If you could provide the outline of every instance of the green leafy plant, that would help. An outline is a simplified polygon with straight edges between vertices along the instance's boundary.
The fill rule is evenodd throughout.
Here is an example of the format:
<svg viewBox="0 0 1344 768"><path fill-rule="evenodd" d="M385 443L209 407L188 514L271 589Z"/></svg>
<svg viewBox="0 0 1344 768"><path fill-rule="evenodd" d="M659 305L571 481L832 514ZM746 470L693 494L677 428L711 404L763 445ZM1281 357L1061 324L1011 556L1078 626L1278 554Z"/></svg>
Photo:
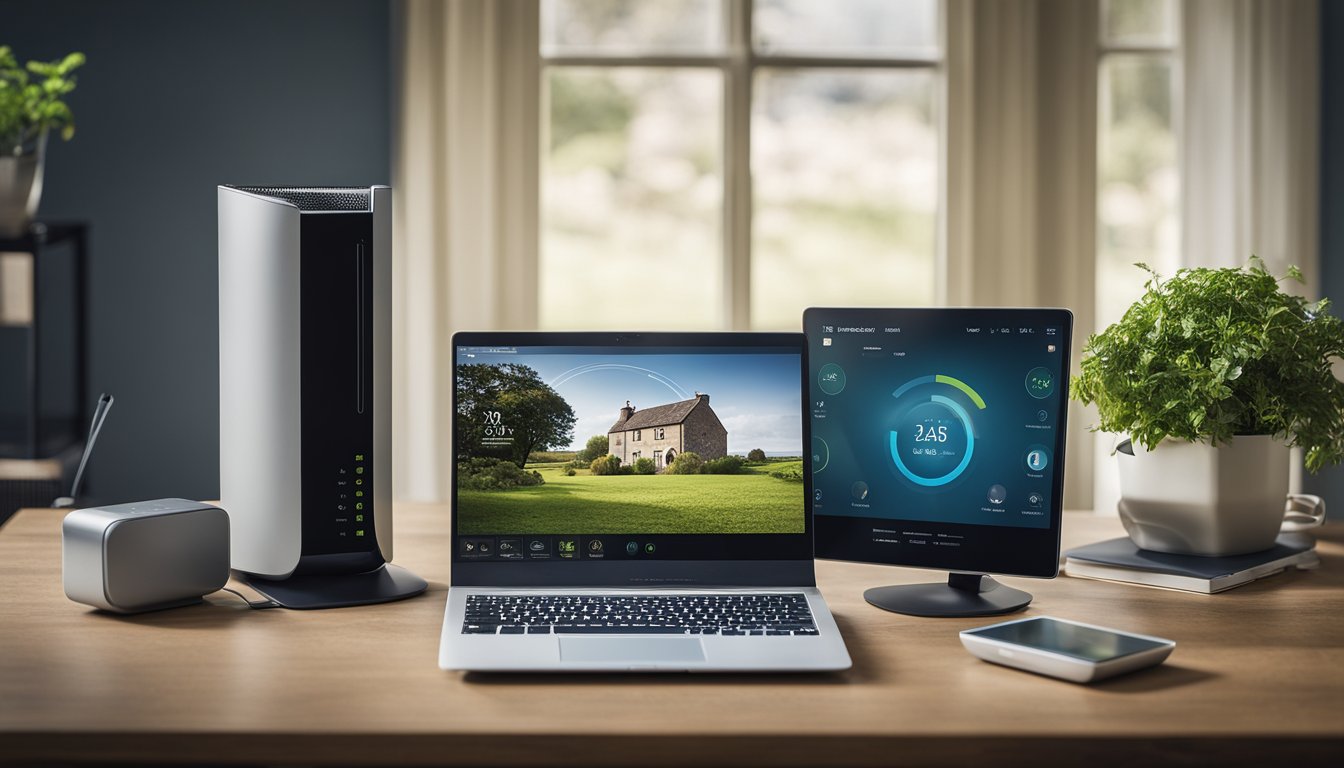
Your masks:
<svg viewBox="0 0 1344 768"><path fill-rule="evenodd" d="M17 155L24 154L48 130L58 130L63 139L68 140L73 137L75 130L73 115L63 98L76 88L76 79L71 73L86 62L84 54L75 51L58 61L48 62L30 61L21 67L9 46L0 46L0 150Z"/></svg>
<svg viewBox="0 0 1344 768"><path fill-rule="evenodd" d="M633 461L633 473L641 475L650 475L655 474L656 468L655 462L651 458L643 457Z"/></svg>
<svg viewBox="0 0 1344 768"><path fill-rule="evenodd" d="M1072 382L1072 398L1099 407L1101 431L1123 432L1150 450L1167 438L1218 445L1238 435L1274 435L1306 450L1306 466L1313 472L1344 459L1344 385L1332 375L1331 362L1344 355L1344 322L1328 313L1330 301L1311 302L1280 290L1280 280L1267 272L1262 261L1254 256L1244 268L1182 269L1166 281L1145 264L1136 265L1149 273L1144 295L1128 309L1120 321L1087 340L1080 374ZM1303 280L1300 271L1293 267L1284 279Z"/></svg>

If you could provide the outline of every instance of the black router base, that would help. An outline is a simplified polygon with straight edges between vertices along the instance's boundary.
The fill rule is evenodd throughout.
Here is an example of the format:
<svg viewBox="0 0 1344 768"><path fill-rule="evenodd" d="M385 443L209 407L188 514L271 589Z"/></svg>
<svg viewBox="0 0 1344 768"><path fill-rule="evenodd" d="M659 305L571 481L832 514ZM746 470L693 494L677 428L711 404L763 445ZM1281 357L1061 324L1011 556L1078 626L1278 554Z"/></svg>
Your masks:
<svg viewBox="0 0 1344 768"><path fill-rule="evenodd" d="M296 609L314 609L344 607L388 602L408 598L422 593L427 587L428 582L409 571L396 565L387 564L366 573L301 576L275 581L239 574L240 580L251 588L285 608Z"/></svg>
<svg viewBox="0 0 1344 768"><path fill-rule="evenodd" d="M864 591L864 600L881 609L906 615L925 617L969 617L1007 614L1024 608L1033 600L1030 593L1001 584L989 576L980 574L950 573L947 584L937 583L877 587Z"/></svg>

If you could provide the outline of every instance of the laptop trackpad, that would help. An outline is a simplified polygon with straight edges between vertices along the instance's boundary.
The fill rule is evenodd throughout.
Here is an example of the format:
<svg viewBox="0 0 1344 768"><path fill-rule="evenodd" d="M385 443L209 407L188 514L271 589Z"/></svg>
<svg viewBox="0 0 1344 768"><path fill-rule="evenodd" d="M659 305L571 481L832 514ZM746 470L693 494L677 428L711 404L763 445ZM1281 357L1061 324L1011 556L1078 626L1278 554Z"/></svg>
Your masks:
<svg viewBox="0 0 1344 768"><path fill-rule="evenodd" d="M562 662L611 662L668 663L701 662L706 660L700 638L647 638L596 637L582 638L560 638L560 656Z"/></svg>

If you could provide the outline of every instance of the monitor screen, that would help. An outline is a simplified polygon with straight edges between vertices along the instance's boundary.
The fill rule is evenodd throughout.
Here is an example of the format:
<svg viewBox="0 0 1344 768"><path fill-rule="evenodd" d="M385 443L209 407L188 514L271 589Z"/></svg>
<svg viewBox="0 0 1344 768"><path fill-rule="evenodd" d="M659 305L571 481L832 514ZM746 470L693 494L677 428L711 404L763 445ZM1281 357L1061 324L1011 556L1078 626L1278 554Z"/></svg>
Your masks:
<svg viewBox="0 0 1344 768"><path fill-rule="evenodd" d="M803 469L805 348L801 334L640 334L460 334L454 338L454 530L457 561L516 565L723 559L756 560L811 558L806 476Z"/></svg>
<svg viewBox="0 0 1344 768"><path fill-rule="evenodd" d="M977 572L1046 576L1056 575L1061 507L1071 316L1066 310L971 309L810 309L804 317L810 352L811 471L819 557Z"/></svg>

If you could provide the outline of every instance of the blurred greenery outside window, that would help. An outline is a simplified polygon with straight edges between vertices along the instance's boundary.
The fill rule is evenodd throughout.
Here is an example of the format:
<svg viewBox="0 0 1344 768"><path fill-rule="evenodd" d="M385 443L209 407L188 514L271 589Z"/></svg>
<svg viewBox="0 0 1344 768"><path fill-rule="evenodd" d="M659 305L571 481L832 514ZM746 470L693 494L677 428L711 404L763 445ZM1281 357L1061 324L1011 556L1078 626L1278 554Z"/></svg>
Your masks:
<svg viewBox="0 0 1344 768"><path fill-rule="evenodd" d="M1127 307L1141 295L1146 275L1132 264L1146 263L1168 276L1180 265L1179 89L1180 75L1178 9L1176 0L1102 0L1100 7L1100 50L1098 92L1098 228L1096 328L1101 329L1120 319Z"/></svg>
<svg viewBox="0 0 1344 768"><path fill-rule="evenodd" d="M541 0L542 119L539 320L541 328L798 329L801 310L810 305L927 305L934 304L940 191L941 3L937 0Z"/></svg>

